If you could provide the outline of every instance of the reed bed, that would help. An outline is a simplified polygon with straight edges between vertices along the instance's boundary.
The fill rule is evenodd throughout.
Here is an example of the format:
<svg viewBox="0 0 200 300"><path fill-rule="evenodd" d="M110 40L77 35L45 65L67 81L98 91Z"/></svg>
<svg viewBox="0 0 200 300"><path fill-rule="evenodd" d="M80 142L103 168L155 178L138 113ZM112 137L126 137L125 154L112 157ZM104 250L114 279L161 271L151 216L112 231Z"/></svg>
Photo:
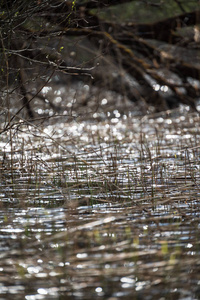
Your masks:
<svg viewBox="0 0 200 300"><path fill-rule="evenodd" d="M9 299L15 294L15 299L119 299L197 299L200 292L200 251L199 226L200 207L199 203L200 131L199 115L195 113L188 113L187 109L181 108L173 111L141 117L122 117L99 121L73 121L68 123L58 122L42 126L30 124L20 123L1 134L0 169L1 169L0 204L1 215L0 220L1 249L0 258L0 296Z"/></svg>

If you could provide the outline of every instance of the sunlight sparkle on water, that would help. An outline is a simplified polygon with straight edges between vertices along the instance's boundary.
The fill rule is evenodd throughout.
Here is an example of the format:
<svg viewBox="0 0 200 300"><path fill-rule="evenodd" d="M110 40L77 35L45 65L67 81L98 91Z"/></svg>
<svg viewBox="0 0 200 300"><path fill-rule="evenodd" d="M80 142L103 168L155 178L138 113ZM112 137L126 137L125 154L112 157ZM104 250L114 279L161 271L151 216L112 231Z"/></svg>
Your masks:
<svg viewBox="0 0 200 300"><path fill-rule="evenodd" d="M187 248L192 248L194 246L190 243L188 243L186 247Z"/></svg>
<svg viewBox="0 0 200 300"><path fill-rule="evenodd" d="M104 290L100 287L98 287L94 290L98 293L100 293Z"/></svg>
<svg viewBox="0 0 200 300"><path fill-rule="evenodd" d="M56 97L55 100L56 103L60 103L62 100L63 99L59 96L60 97Z"/></svg>
<svg viewBox="0 0 200 300"><path fill-rule="evenodd" d="M104 99L102 99L101 103L102 105L106 105L108 101L105 97Z"/></svg>
<svg viewBox="0 0 200 300"><path fill-rule="evenodd" d="M84 126L84 124L72 124L68 129L69 132L75 136L77 136L81 133L82 133Z"/></svg>
<svg viewBox="0 0 200 300"><path fill-rule="evenodd" d="M146 282L144 281L140 281L142 282L138 282L137 281L135 290L138 291L142 290L146 284Z"/></svg>
<svg viewBox="0 0 200 300"><path fill-rule="evenodd" d="M157 120L158 123L163 123L164 121L165 120L161 117L160 116Z"/></svg>
<svg viewBox="0 0 200 300"><path fill-rule="evenodd" d="M75 256L77 256L77 258L85 258L89 255L86 253L79 253Z"/></svg>
<svg viewBox="0 0 200 300"><path fill-rule="evenodd" d="M40 288L37 290L38 294L47 295L48 294L47 290L43 288Z"/></svg>
<svg viewBox="0 0 200 300"><path fill-rule="evenodd" d="M164 137L166 137L166 139L176 139L177 137L177 135L175 134L168 134Z"/></svg>
<svg viewBox="0 0 200 300"><path fill-rule="evenodd" d="M44 110L42 109L38 109L37 112L39 115L43 114L44 112Z"/></svg>
<svg viewBox="0 0 200 300"><path fill-rule="evenodd" d="M161 86L158 84L154 84L153 87L155 91L159 91Z"/></svg>
<svg viewBox="0 0 200 300"><path fill-rule="evenodd" d="M160 90L163 92L167 92L169 90L167 86L161 86Z"/></svg>
<svg viewBox="0 0 200 300"><path fill-rule="evenodd" d="M41 267L31 266L27 268L28 273L31 274L35 274L39 273L42 269Z"/></svg>
<svg viewBox="0 0 200 300"><path fill-rule="evenodd" d="M50 91L52 90L52 87L48 86L46 86L42 88L42 93L45 95Z"/></svg>
<svg viewBox="0 0 200 300"><path fill-rule="evenodd" d="M88 85L84 85L84 89L85 91L89 91L90 90L90 86Z"/></svg>
<svg viewBox="0 0 200 300"><path fill-rule="evenodd" d="M118 110L114 110L113 112L116 118L120 118L121 115Z"/></svg>
<svg viewBox="0 0 200 300"><path fill-rule="evenodd" d="M53 287L51 288L46 289L44 288L39 288L37 291L38 294L32 295L26 295L25 298L27 300L37 300L46 299L45 295L57 296L58 292L58 288L57 287Z"/></svg>
<svg viewBox="0 0 200 300"><path fill-rule="evenodd" d="M57 96L61 95L61 90L59 89L54 91L54 95L58 95Z"/></svg>
<svg viewBox="0 0 200 300"><path fill-rule="evenodd" d="M123 283L127 283L131 284L135 283L135 280L131 278L127 277L123 277L119 280Z"/></svg>
<svg viewBox="0 0 200 300"><path fill-rule="evenodd" d="M170 119L166 119L166 123L170 125L171 123L172 125L172 120Z"/></svg>
<svg viewBox="0 0 200 300"><path fill-rule="evenodd" d="M20 233L24 232L24 230L19 228L15 228L11 227L12 228L6 228L2 230L0 230L1 231L9 233L12 233L11 238L15 239L17 237L13 234L16 233Z"/></svg>
<svg viewBox="0 0 200 300"><path fill-rule="evenodd" d="M112 118L111 121L111 123L115 124L119 122L119 119L117 118Z"/></svg>
<svg viewBox="0 0 200 300"><path fill-rule="evenodd" d="M95 119L99 117L100 115L100 114L95 112L93 115L94 120Z"/></svg>
<svg viewBox="0 0 200 300"><path fill-rule="evenodd" d="M77 269L83 269L85 267L83 265L79 264L77 265Z"/></svg>

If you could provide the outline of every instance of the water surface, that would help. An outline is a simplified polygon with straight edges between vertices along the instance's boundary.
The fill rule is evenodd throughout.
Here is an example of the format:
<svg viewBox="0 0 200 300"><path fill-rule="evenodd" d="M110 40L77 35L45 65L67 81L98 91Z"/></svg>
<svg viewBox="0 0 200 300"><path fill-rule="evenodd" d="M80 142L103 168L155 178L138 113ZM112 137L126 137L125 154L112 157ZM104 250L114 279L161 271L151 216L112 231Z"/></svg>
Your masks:
<svg viewBox="0 0 200 300"><path fill-rule="evenodd" d="M199 199L200 135L199 116L180 109L169 114L130 118L118 116L105 121L57 122L41 127L37 125L24 125L13 127L10 132L1 134L0 166L1 170L0 203L0 299L7 299L88 299L200 299L200 208Z"/></svg>

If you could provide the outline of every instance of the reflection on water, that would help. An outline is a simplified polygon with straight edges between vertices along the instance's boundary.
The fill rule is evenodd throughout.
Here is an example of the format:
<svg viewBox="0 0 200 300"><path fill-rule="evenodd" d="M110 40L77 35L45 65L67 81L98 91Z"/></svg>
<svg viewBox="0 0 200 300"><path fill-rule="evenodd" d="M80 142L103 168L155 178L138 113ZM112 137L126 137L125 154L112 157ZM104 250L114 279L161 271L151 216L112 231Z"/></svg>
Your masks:
<svg viewBox="0 0 200 300"><path fill-rule="evenodd" d="M59 123L44 127L12 128L12 144L6 134L1 136L0 166L1 170L0 204L0 298L4 299L62 299L199 299L200 289L200 245L199 164L200 150L199 116L186 114L182 117L147 117L140 119L119 119L120 113L116 110L114 114L117 121L103 122Z"/></svg>

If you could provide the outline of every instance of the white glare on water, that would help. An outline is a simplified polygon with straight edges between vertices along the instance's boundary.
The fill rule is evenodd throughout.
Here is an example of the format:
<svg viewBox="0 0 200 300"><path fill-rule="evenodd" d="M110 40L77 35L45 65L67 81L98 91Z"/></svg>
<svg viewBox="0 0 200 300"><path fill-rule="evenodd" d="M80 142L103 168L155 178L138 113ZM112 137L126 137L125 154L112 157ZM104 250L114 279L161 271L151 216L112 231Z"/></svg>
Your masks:
<svg viewBox="0 0 200 300"><path fill-rule="evenodd" d="M98 293L100 293L104 290L100 287L98 287L94 290Z"/></svg>
<svg viewBox="0 0 200 300"><path fill-rule="evenodd" d="M48 293L48 291L47 290L43 288L40 288L37 290L38 294L45 295L49 294Z"/></svg>
<svg viewBox="0 0 200 300"><path fill-rule="evenodd" d="M101 102L102 105L106 105L108 101L106 98L103 98Z"/></svg>
<svg viewBox="0 0 200 300"><path fill-rule="evenodd" d="M52 87L48 86L46 86L42 88L42 92L45 96L49 91L52 91Z"/></svg>

